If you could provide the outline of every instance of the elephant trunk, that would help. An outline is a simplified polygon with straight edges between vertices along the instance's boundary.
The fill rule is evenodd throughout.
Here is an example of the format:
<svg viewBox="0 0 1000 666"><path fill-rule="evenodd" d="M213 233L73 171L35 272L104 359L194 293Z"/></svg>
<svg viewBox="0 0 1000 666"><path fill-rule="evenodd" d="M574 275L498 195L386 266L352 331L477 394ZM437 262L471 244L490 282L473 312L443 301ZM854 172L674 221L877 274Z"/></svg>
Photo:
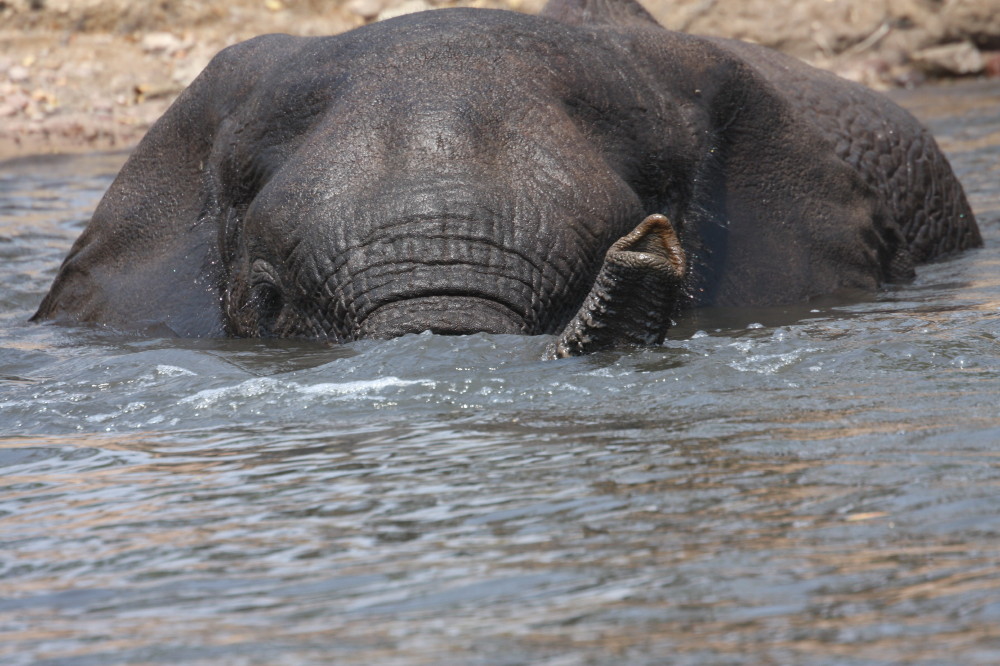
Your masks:
<svg viewBox="0 0 1000 666"><path fill-rule="evenodd" d="M555 344L546 351L547 358L560 358L581 355L616 346L633 344L637 345L661 343L670 324L686 273L686 257L673 226L665 216L657 214L648 217L634 230L614 243L608 251L592 288L578 312L565 328Z"/></svg>

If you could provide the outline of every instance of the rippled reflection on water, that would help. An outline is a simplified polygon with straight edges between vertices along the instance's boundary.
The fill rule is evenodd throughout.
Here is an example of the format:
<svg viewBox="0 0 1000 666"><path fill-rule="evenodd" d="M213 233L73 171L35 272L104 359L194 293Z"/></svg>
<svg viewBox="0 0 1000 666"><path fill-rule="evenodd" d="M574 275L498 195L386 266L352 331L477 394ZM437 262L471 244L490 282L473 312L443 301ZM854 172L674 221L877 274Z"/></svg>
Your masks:
<svg viewBox="0 0 1000 666"><path fill-rule="evenodd" d="M15 664L438 664L997 663L1000 659L1000 324L1000 86L994 83L908 93L901 99L929 119L960 173L983 225L988 248L921 269L918 281L854 303L813 304L796 310L706 311L683 323L664 347L548 363L537 360L547 340L504 336L418 336L332 348L312 344L134 339L94 331L23 325L122 158L116 155L0 164L0 662Z"/></svg>

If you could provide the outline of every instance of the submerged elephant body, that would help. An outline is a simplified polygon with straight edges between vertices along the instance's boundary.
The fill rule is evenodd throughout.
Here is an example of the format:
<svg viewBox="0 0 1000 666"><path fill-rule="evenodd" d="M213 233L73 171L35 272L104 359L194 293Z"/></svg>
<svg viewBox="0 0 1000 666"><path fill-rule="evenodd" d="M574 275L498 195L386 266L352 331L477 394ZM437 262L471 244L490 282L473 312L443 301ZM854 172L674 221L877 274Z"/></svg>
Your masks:
<svg viewBox="0 0 1000 666"><path fill-rule="evenodd" d="M762 305L794 302L845 288L869 289L911 276L913 264L982 243L960 185L930 135L904 110L870 91L757 46L667 32L630 0L553 0L540 17L490 10L454 9L404 16L325 39L268 35L222 51L147 134L123 168L70 253L35 318L97 323L123 330L168 329L181 336L295 336L344 341L412 332L558 334L557 355L583 353L606 345L660 340L677 309L701 304Z"/></svg>

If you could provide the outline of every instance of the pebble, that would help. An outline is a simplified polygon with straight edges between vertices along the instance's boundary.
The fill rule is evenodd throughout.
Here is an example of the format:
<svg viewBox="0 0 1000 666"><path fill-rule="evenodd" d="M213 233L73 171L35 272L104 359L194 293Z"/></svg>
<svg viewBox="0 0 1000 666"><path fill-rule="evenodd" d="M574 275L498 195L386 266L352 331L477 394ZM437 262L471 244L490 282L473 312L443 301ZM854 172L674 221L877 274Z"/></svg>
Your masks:
<svg viewBox="0 0 1000 666"><path fill-rule="evenodd" d="M190 47L189 43L168 32L150 32L143 36L141 42L141 47L146 53L155 55L162 54L171 56L182 50Z"/></svg>
<svg viewBox="0 0 1000 666"><path fill-rule="evenodd" d="M347 9L353 13L367 20L373 19L383 11L385 4L382 0L351 0L347 5Z"/></svg>
<svg viewBox="0 0 1000 666"><path fill-rule="evenodd" d="M986 63L980 51L969 41L923 49L913 54L912 60L923 70L932 74L959 75L967 75L980 73L985 69Z"/></svg>
<svg viewBox="0 0 1000 666"><path fill-rule="evenodd" d="M432 6L424 0L404 0L403 2L388 7L378 14L377 20L380 21L408 14L432 9Z"/></svg>
<svg viewBox="0 0 1000 666"><path fill-rule="evenodd" d="M21 65L12 65L7 71L7 77L9 81L16 83L24 82L30 78L30 71L25 67Z"/></svg>

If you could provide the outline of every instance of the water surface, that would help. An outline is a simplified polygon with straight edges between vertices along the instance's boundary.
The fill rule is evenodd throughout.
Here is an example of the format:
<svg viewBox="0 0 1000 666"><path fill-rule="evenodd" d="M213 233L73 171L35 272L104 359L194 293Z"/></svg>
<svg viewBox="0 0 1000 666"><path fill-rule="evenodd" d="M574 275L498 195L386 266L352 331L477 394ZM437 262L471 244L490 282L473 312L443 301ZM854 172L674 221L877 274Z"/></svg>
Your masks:
<svg viewBox="0 0 1000 666"><path fill-rule="evenodd" d="M853 303L816 303L788 309L706 311L684 320L662 347L541 363L546 338L416 336L336 347L297 342L214 341L124 337L101 331L25 324L124 156L119 155L43 158L0 163L0 661L6 664L550 664L995 664L1000 657L1000 83L922 89L899 97L931 125L964 182L985 234L986 248L922 268L916 281Z"/></svg>

